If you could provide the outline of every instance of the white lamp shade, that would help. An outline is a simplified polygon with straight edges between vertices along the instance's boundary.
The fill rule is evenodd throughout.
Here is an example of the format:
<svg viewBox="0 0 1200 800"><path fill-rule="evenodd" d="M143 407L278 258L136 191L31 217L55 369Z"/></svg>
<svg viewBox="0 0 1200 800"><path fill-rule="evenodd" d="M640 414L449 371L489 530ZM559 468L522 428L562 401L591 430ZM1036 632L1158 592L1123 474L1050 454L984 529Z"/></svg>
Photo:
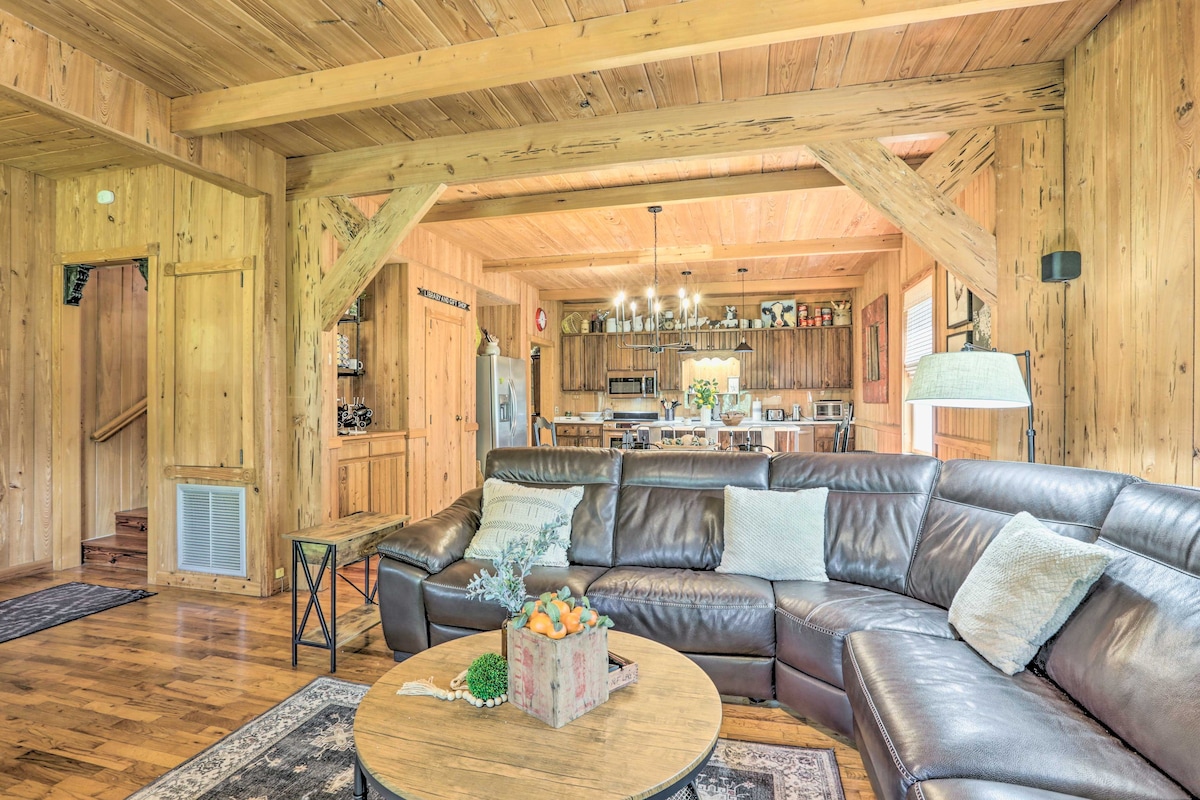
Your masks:
<svg viewBox="0 0 1200 800"><path fill-rule="evenodd" d="M946 407L975 408L1014 408L1031 406L1031 401L1017 359L1013 354L984 351L966 351L925 355L918 363L906 401L913 404Z"/></svg>

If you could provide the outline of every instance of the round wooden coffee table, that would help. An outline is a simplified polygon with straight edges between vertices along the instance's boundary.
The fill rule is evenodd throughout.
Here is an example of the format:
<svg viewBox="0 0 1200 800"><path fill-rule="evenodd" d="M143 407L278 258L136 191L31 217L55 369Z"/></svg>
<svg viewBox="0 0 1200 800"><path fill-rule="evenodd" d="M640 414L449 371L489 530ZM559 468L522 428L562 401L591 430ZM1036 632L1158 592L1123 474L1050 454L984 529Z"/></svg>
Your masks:
<svg viewBox="0 0 1200 800"><path fill-rule="evenodd" d="M499 632L488 632L452 641L415 655L392 669L370 689L355 714L354 735L358 758L355 797L420 799L489 798L496 800L617 800L667 798L690 783L707 762L717 741L722 714L720 698L711 680L688 658L667 647L633 635L609 631L609 650L638 663L639 682L613 692L608 702L557 730L509 704L480 710L461 701L448 702L429 697L397 696L396 691L405 681L432 678L439 687L448 688L450 680L484 652L500 652Z"/></svg>

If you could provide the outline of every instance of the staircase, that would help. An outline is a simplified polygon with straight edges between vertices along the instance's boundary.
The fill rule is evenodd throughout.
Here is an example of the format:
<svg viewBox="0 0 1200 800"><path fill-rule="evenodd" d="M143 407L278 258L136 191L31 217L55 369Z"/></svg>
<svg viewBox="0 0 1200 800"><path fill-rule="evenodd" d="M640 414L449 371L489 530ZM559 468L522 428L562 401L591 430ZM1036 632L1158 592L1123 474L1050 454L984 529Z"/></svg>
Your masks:
<svg viewBox="0 0 1200 800"><path fill-rule="evenodd" d="M147 508L115 512L116 534L83 541L82 546L83 560L84 564L101 564L144 571L147 564Z"/></svg>

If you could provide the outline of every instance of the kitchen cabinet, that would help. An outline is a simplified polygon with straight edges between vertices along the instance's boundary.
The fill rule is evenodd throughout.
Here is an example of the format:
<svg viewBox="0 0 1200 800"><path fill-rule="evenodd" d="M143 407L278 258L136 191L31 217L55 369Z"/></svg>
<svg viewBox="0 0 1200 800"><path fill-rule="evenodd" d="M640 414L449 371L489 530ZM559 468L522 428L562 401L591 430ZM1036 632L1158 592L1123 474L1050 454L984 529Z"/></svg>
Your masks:
<svg viewBox="0 0 1200 800"><path fill-rule="evenodd" d="M342 517L359 512L404 513L406 504L406 441L402 432L355 437L353 441L343 441L335 451L337 459L337 516Z"/></svg>
<svg viewBox="0 0 1200 800"><path fill-rule="evenodd" d="M603 438L603 425L597 424L556 423L555 427L558 446L601 447Z"/></svg>
<svg viewBox="0 0 1200 800"><path fill-rule="evenodd" d="M818 424L813 426L814 448L816 452L829 453L834 452L834 437L837 424L832 422L827 424ZM850 425L847 451L855 451L855 426Z"/></svg>
<svg viewBox="0 0 1200 800"><path fill-rule="evenodd" d="M606 373L606 354L607 340L613 338L602 334L563 335L561 347L561 384L563 392L578 392L583 391L602 392L607 390Z"/></svg>
<svg viewBox="0 0 1200 800"><path fill-rule="evenodd" d="M744 337L754 352L737 355L741 363L741 385L744 390L757 391L850 389L853 384L853 335L850 325L814 328L705 330L687 334L701 357L713 351L727 358ZM681 391L682 358L675 349L658 354L618 346L625 337L633 344L646 345L653 341L653 334L636 334L586 334L563 337L561 349L562 391L567 392L603 392L607 390L606 374L608 370L657 371L660 391ZM667 340L676 340L678 332L662 332Z"/></svg>

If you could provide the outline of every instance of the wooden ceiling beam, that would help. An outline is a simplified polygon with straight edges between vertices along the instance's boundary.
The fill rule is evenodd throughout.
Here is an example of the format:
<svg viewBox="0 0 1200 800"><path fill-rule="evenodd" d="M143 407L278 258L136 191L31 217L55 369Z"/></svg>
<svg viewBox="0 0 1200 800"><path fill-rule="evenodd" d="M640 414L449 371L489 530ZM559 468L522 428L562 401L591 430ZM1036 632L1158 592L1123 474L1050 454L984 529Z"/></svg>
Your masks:
<svg viewBox="0 0 1200 800"><path fill-rule="evenodd" d="M750 14L743 5L725 0L694 0L580 21L177 98L170 105L176 133L191 136L265 126L539 80L731 50L1060 2L1056 0L781 0L757 4Z"/></svg>
<svg viewBox="0 0 1200 800"><path fill-rule="evenodd" d="M465 184L688 158L714 158L770 152L810 143L922 133L1063 117L1063 63L1051 63L776 95L729 102L708 103L487 131L288 159L288 191L295 198L388 191L403 185L436 182Z"/></svg>
<svg viewBox="0 0 1200 800"><path fill-rule="evenodd" d="M998 286L997 238L934 186L875 139L810 144L809 148L824 166L839 177L868 203L896 225L936 260L959 277L990 305L996 302Z"/></svg>
<svg viewBox="0 0 1200 800"><path fill-rule="evenodd" d="M508 272L553 271L609 267L643 266L655 263L668 264L852 254L898 251L902 243L900 234L875 236L851 237L728 245L705 245L681 247L660 247L657 253L652 249L634 251L591 254L571 254L500 260L483 260L484 272Z"/></svg>
<svg viewBox="0 0 1200 800"><path fill-rule="evenodd" d="M278 192L277 180L282 167L282 156L235 133L189 140L171 133L168 97L7 13L0 10L0 96L151 161L161 163L243 195L254 196ZM79 173L97 165L80 163Z"/></svg>
<svg viewBox="0 0 1200 800"><path fill-rule="evenodd" d="M862 287L866 281L862 275L838 275L818 277L770 279L745 282L745 292L752 294L780 294L851 290ZM542 289L539 293L540 298L547 301L554 300L569 302L602 301L611 302L617 290L607 287L588 287L572 289ZM740 295L744 289L740 281L702 282L692 284L689 288L709 298ZM660 286L663 295L674 294L682 284Z"/></svg>
<svg viewBox="0 0 1200 800"><path fill-rule="evenodd" d="M370 219L346 196L332 196L319 199L319 209L324 227L331 232L343 249L350 247L353 242L368 223Z"/></svg>
<svg viewBox="0 0 1200 800"><path fill-rule="evenodd" d="M955 131L946 142L920 166L914 166L911 161L905 162L947 198L954 198L986 168L992 164L995 153L995 129L991 127Z"/></svg>
<svg viewBox="0 0 1200 800"><path fill-rule="evenodd" d="M361 230L322 279L320 285L320 313L323 331L331 331L345 310L366 287L393 253L396 247L419 222L421 218L446 188L445 184L427 184L410 186L395 190L391 196Z"/></svg>
<svg viewBox="0 0 1200 800"><path fill-rule="evenodd" d="M822 167L773 172L618 186L601 188L442 203L434 206L421 223L433 223L591 211L595 210L632 208L653 204L664 206L758 195L830 189L846 189L843 183ZM925 158L905 159L913 168L920 167Z"/></svg>

